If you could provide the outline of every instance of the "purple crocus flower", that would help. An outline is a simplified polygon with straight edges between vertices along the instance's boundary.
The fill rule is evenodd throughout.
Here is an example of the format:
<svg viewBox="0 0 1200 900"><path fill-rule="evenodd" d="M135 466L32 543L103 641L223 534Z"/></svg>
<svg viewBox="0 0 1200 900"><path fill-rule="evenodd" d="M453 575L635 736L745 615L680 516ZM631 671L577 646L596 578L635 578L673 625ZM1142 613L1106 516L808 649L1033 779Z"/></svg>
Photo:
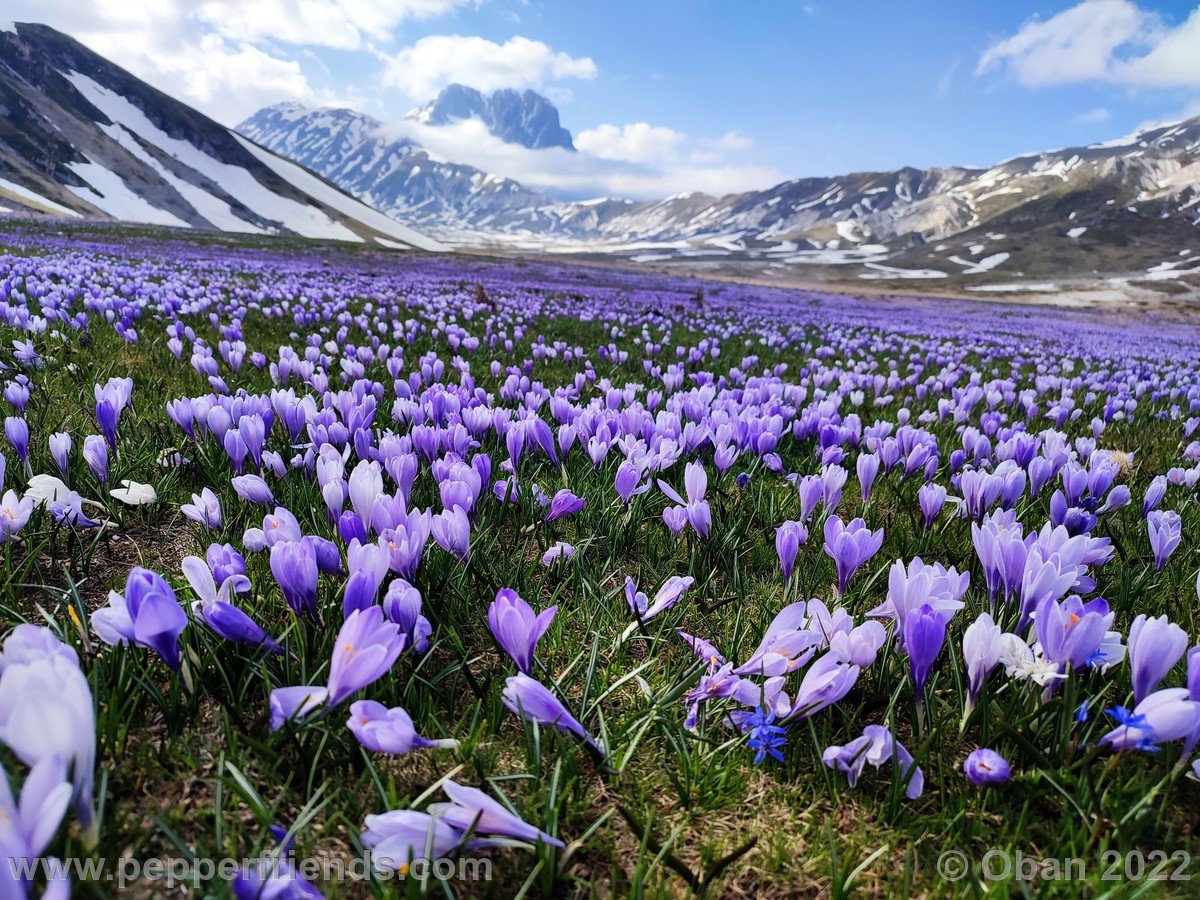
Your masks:
<svg viewBox="0 0 1200 900"><path fill-rule="evenodd" d="M72 440L70 434L65 432L57 432L50 435L48 442L50 454L61 474L66 478L69 465L69 458L72 447Z"/></svg>
<svg viewBox="0 0 1200 900"><path fill-rule="evenodd" d="M204 487L200 494L193 494L191 503L180 505L180 511L186 518L199 523L212 530L220 530L222 523L222 514L219 499L210 488Z"/></svg>
<svg viewBox="0 0 1200 900"><path fill-rule="evenodd" d="M1147 526L1156 572L1160 572L1181 542L1181 519L1176 511L1151 510L1147 517Z"/></svg>
<svg viewBox="0 0 1200 900"><path fill-rule="evenodd" d="M194 413L192 402L187 399L177 399L166 402L165 407L169 417L186 433L189 438L195 439L194 420Z"/></svg>
<svg viewBox="0 0 1200 900"><path fill-rule="evenodd" d="M207 562L217 583L222 584L230 578L236 575L246 575L246 563L242 555L230 544L217 544L213 543L207 548L205 556ZM239 591L235 584L235 592Z"/></svg>
<svg viewBox="0 0 1200 900"><path fill-rule="evenodd" d="M109 605L92 613L91 620L94 629L101 639L111 645L136 644L154 649L172 670L180 671L181 663L178 640L188 620L171 587L160 575L141 567L134 567L129 573L124 594L109 592Z"/></svg>
<svg viewBox="0 0 1200 900"><path fill-rule="evenodd" d="M539 841L560 848L565 846L562 841L527 823L477 788L457 784L449 779L441 787L452 802L444 804L431 804L429 812L460 831L488 837L500 837L535 843Z"/></svg>
<svg viewBox="0 0 1200 900"><path fill-rule="evenodd" d="M405 642L405 649L420 654L426 653L433 627L422 614L422 597L418 590L402 578L392 579L381 603L386 618L399 626Z"/></svg>
<svg viewBox="0 0 1200 900"><path fill-rule="evenodd" d="M864 668L874 663L878 653L886 641L888 635L882 624L871 619L847 631L836 631L829 639L829 650L839 662L853 665Z"/></svg>
<svg viewBox="0 0 1200 900"><path fill-rule="evenodd" d="M270 556L271 570L284 595L284 599L296 615L307 614L314 618L319 618L317 598L319 571L315 552L312 543L297 540L277 542L271 549Z"/></svg>
<svg viewBox="0 0 1200 900"><path fill-rule="evenodd" d="M816 631L808 628L807 601L797 601L783 608L768 626L758 646L745 663L735 669L734 674L741 675L779 676L798 669L809 661L822 641L822 635Z"/></svg>
<svg viewBox="0 0 1200 900"><path fill-rule="evenodd" d="M909 613L904 622L904 646L909 658L910 673L918 704L923 703L926 683L934 662L940 652L945 641L948 617L934 609L931 605L926 603Z"/></svg>
<svg viewBox="0 0 1200 900"><path fill-rule="evenodd" d="M995 623L990 614L984 613L969 626L963 632L963 658L968 674L968 696L966 707L968 712L973 708L988 677L1000 662L1005 649L1002 630Z"/></svg>
<svg viewBox="0 0 1200 900"><path fill-rule="evenodd" d="M231 481L231 485L239 497L248 502L259 505L270 506L274 504L275 500L269 487L260 476L252 474L235 476Z"/></svg>
<svg viewBox="0 0 1200 900"><path fill-rule="evenodd" d="M918 501L924 517L924 526L926 530L930 529L942 510L947 497L947 491L945 487L931 482L921 486L918 492Z"/></svg>
<svg viewBox="0 0 1200 900"><path fill-rule="evenodd" d="M293 686L275 689L270 693L269 703L270 721L269 726L271 731L276 731L289 721L306 716L320 708L327 701L329 694L326 688L318 686Z"/></svg>
<svg viewBox="0 0 1200 900"><path fill-rule="evenodd" d="M694 578L687 576L673 576L667 579L655 594L653 601L649 600L645 594L637 590L636 583L627 575L624 590L628 606L640 622L645 622L662 612L672 607L694 583Z"/></svg>
<svg viewBox="0 0 1200 900"><path fill-rule="evenodd" d="M350 613L339 631L332 653L328 686L330 706L337 705L352 694L374 682L388 672L402 651L404 644L398 625L386 620L379 605Z"/></svg>
<svg viewBox="0 0 1200 900"><path fill-rule="evenodd" d="M72 799L76 814L85 829L84 842L93 847L96 840L92 790L96 740L93 701L88 680L79 667L77 654L44 627L22 624L13 629L5 640L0 660L0 739L25 765L34 766L45 760L57 758L71 763L74 788Z"/></svg>
<svg viewBox="0 0 1200 900"><path fill-rule="evenodd" d="M872 488L880 467L880 458L874 454L859 454L856 463L856 471L860 484L862 501L865 505L869 500Z"/></svg>
<svg viewBox="0 0 1200 900"><path fill-rule="evenodd" d="M709 669L701 677L696 687L689 691L685 699L687 713L684 723L685 729L694 730L697 726L701 705L711 700L735 697L742 685L751 683L734 674L732 664L718 664L716 660L720 656L713 647L712 653L702 657L709 659ZM695 650L698 655L702 655L701 651Z"/></svg>
<svg viewBox="0 0 1200 900"><path fill-rule="evenodd" d="M100 399L96 401L95 416L99 427L108 445L115 451L116 445L117 428L119 419L119 413L110 399Z"/></svg>
<svg viewBox="0 0 1200 900"><path fill-rule="evenodd" d="M899 743L888 729L879 725L867 725L861 736L845 745L831 745L822 753L822 761L828 768L840 770L846 774L850 787L854 786L866 763L878 768L890 760L894 760L900 767L900 780L906 787L906 796L910 799L915 799L923 793L924 783L923 773L909 752Z"/></svg>
<svg viewBox="0 0 1200 900"><path fill-rule="evenodd" d="M1088 663L1099 650L1114 619L1105 598L1095 598L1085 604L1078 596L1072 595L1060 603L1048 598L1036 610L1035 627L1044 657L1065 669L1078 668Z"/></svg>
<svg viewBox="0 0 1200 900"><path fill-rule="evenodd" d="M1133 684L1134 702L1139 703L1157 688L1165 676L1182 658L1188 647L1188 634L1179 626L1170 622L1166 616L1150 618L1141 613L1131 625L1127 645Z"/></svg>
<svg viewBox="0 0 1200 900"><path fill-rule="evenodd" d="M108 445L100 435L89 435L84 438L82 449L82 454L93 476L103 485L107 485L109 480L109 460Z"/></svg>
<svg viewBox="0 0 1200 900"><path fill-rule="evenodd" d="M822 490L821 495L822 504L829 513L835 512L840 503L844 486L848 478L848 472L839 465L830 464L823 467L820 477Z"/></svg>
<svg viewBox="0 0 1200 900"><path fill-rule="evenodd" d="M510 711L527 720L542 726L552 727L564 734L571 734L595 750L602 752L583 727L553 693L541 683L522 673L508 678L502 696L503 703Z"/></svg>
<svg viewBox="0 0 1200 900"><path fill-rule="evenodd" d="M721 665L725 664L726 660L719 650L710 642L677 629L676 633L688 646L694 655L708 663L710 673Z"/></svg>
<svg viewBox="0 0 1200 900"><path fill-rule="evenodd" d="M336 706L353 694L375 682L389 671L404 648L404 640L397 625L384 619L381 606L372 606L363 610L355 610L344 621L333 644L328 682L325 687L311 686L284 687L273 690L270 698L271 730L278 730L289 720L309 713L324 705L330 707Z"/></svg>
<svg viewBox="0 0 1200 900"><path fill-rule="evenodd" d="M564 488L557 491L551 501L550 508L545 517L544 521L548 523L566 516L572 515L582 509L586 505L586 500L573 494L569 489Z"/></svg>
<svg viewBox="0 0 1200 900"><path fill-rule="evenodd" d="M281 654L283 650L263 629L254 619L230 601L235 591L249 589L250 583L245 575L234 575L223 581L218 589L211 569L205 560L195 556L188 556L182 560L182 569L197 598L192 607L195 616L222 638L233 643L242 643L254 647L259 647L273 654Z"/></svg>
<svg viewBox="0 0 1200 900"><path fill-rule="evenodd" d="M853 689L861 671L860 666L843 662L838 652L830 651L816 660L805 673L786 718L807 718L841 700Z"/></svg>
<svg viewBox="0 0 1200 900"><path fill-rule="evenodd" d="M22 785L18 801L14 801L6 772L0 767L0 844L9 856L8 863L13 870L5 874L5 884L14 891L8 896L17 897L32 896L31 885L25 882L21 889L12 881L19 881L19 866L21 861L32 863L41 857L58 830L71 801L73 787L67 777L67 764L63 757L55 755L43 758L34 763Z"/></svg>
<svg viewBox="0 0 1200 900"><path fill-rule="evenodd" d="M492 633L499 646L511 657L520 672L527 675L531 673L536 645L551 623L557 611L557 606L553 606L537 614L513 589L505 588L499 591L488 609L488 622Z"/></svg>
<svg viewBox="0 0 1200 900"><path fill-rule="evenodd" d="M776 548L783 576L785 582L790 579L800 545L806 542L808 538L808 530L802 522L790 520L785 522L776 528Z"/></svg>
<svg viewBox="0 0 1200 900"><path fill-rule="evenodd" d="M63 495L58 495L46 502L47 508L54 520L59 523L66 523L78 528L89 528L96 527L101 523L90 518L82 510L83 499L78 492L72 490Z"/></svg>
<svg viewBox="0 0 1200 900"><path fill-rule="evenodd" d="M696 461L685 466L685 486L686 500L682 497L669 485L660 479L658 485L668 497L676 503L675 511L682 510L683 516L693 529L703 538L707 537L711 528L711 509L708 502L704 499L707 488L707 475L702 465ZM673 521L678 521L678 512L669 522L664 511L664 519L670 528Z"/></svg>
<svg viewBox="0 0 1200 900"><path fill-rule="evenodd" d="M464 840L463 833L448 823L427 813L414 810L396 810L377 815L368 815L365 819L366 830L361 835L362 846L371 851L372 866L381 874L390 875L418 859L438 859L451 855Z"/></svg>
<svg viewBox="0 0 1200 900"><path fill-rule="evenodd" d="M134 381L130 378L110 378L104 386L94 385L95 414L102 433L111 448L116 451L116 434L120 416L126 406L130 403Z"/></svg>
<svg viewBox="0 0 1200 900"><path fill-rule="evenodd" d="M471 530L470 522L465 511L456 506L450 510L445 510L431 517L430 530L435 542L443 549L462 560L467 558L470 546Z"/></svg>
<svg viewBox="0 0 1200 900"><path fill-rule="evenodd" d="M14 540L27 523L31 516L35 506L33 499L27 497L22 499L11 488L0 497L0 544Z"/></svg>
<svg viewBox="0 0 1200 900"><path fill-rule="evenodd" d="M364 748L373 752L397 755L425 748L457 748L459 741L452 739L428 739L417 734L411 718L403 708L395 707L390 709L375 701L363 700L351 704L347 726Z"/></svg>
<svg viewBox="0 0 1200 900"><path fill-rule="evenodd" d="M23 418L15 416L5 418L4 429L6 438L12 447L18 459L28 465L28 455L30 435L28 423Z"/></svg>
<svg viewBox="0 0 1200 900"><path fill-rule="evenodd" d="M681 506L675 506L664 509L662 516L664 522L671 534L676 535L680 534L687 525L687 512L685 507Z"/></svg>
<svg viewBox="0 0 1200 900"><path fill-rule="evenodd" d="M418 570L426 543L430 534L432 518L427 511L422 512L414 511L393 520L393 524L380 530L381 540L390 553L390 568L405 579L412 579Z"/></svg>
<svg viewBox="0 0 1200 900"><path fill-rule="evenodd" d="M18 414L23 416L30 397L30 392L27 382L27 376L21 375L16 380L6 383L3 392L3 397L17 410Z"/></svg>
<svg viewBox="0 0 1200 900"><path fill-rule="evenodd" d="M1165 496L1168 486L1168 481L1165 476L1159 475L1152 479L1151 483L1146 492L1143 504L1143 518L1148 518L1150 513L1157 509Z"/></svg>
<svg viewBox="0 0 1200 900"><path fill-rule="evenodd" d="M829 516L824 525L825 553L835 561L838 575L838 591L840 596L844 596L848 582L855 572L879 550L883 541L883 529L871 532L862 518L855 518L845 525L838 516Z"/></svg>
<svg viewBox="0 0 1200 900"><path fill-rule="evenodd" d="M378 543L361 543L355 539L347 549L347 560L349 575L344 588L343 613L347 616L352 610L363 609L374 604L379 590L389 571L390 554L384 546Z"/></svg>
<svg viewBox="0 0 1200 900"><path fill-rule="evenodd" d="M821 501L823 494L823 482L821 477L817 475L808 475L796 480L796 486L800 502L802 521L807 521Z"/></svg>
<svg viewBox="0 0 1200 900"><path fill-rule="evenodd" d="M306 880L296 869L292 862L285 858L268 858L251 861L240 870L233 880L231 890L235 900L286 900L321 900L324 896L318 888Z"/></svg>
<svg viewBox="0 0 1200 900"><path fill-rule="evenodd" d="M574 556L576 552L576 548L570 544L562 541L557 541L544 553L541 559L542 565L548 567L561 560L565 560Z"/></svg>
<svg viewBox="0 0 1200 900"><path fill-rule="evenodd" d="M1007 782L1011 776L1011 766L999 753L987 748L980 748L970 752L963 765L963 771L968 781L975 786L982 786Z"/></svg>
<svg viewBox="0 0 1200 900"><path fill-rule="evenodd" d="M1117 750L1130 750L1155 751L1158 744L1184 739L1190 743L1200 729L1200 702L1193 698L1187 688L1167 688L1153 693L1137 704L1132 712L1120 706L1106 711L1118 722L1118 726L1105 735L1100 741Z"/></svg>
<svg viewBox="0 0 1200 900"><path fill-rule="evenodd" d="M616 492L624 504L628 505L633 497L643 493L651 488L649 482L639 485L642 475L642 467L632 460L626 459L618 468L615 478L614 485Z"/></svg>

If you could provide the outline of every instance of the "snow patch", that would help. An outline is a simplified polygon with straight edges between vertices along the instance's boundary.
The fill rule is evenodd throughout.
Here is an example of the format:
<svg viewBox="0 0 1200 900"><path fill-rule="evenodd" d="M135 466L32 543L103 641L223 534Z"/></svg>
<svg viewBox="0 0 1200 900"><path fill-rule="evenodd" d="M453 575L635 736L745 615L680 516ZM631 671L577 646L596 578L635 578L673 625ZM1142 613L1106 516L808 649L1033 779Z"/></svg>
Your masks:
<svg viewBox="0 0 1200 900"><path fill-rule="evenodd" d="M34 205L43 207L50 211L71 217L80 218L80 214L16 183L0 178L0 189Z"/></svg>
<svg viewBox="0 0 1200 900"><path fill-rule="evenodd" d="M929 269L905 269L884 265L874 262L865 262L866 267L871 268L874 272L859 274L860 279L876 280L891 279L933 279L946 278L948 273L939 270Z"/></svg>
<svg viewBox="0 0 1200 900"><path fill-rule="evenodd" d="M980 292L1012 293L1021 292L1051 292L1059 290L1055 283L1001 283L999 284L977 285L968 287L966 290Z"/></svg>
<svg viewBox="0 0 1200 900"><path fill-rule="evenodd" d="M68 81L109 119L196 171L216 184L230 197L236 197L249 209L263 219L281 224L304 237L356 241L362 240L342 224L331 219L316 207L277 195L260 182L245 168L220 161L206 154L190 142L172 137L161 130L127 99L104 87L85 75L72 72L66 76Z"/></svg>
<svg viewBox="0 0 1200 900"><path fill-rule="evenodd" d="M307 194L327 206L353 218L374 229L418 248L431 251L445 249L441 244L404 225L335 188L299 165L278 156L234 133L235 138L253 155L287 181Z"/></svg>
<svg viewBox="0 0 1200 900"><path fill-rule="evenodd" d="M987 272L1011 258L1009 252L999 252L975 261L965 260L957 256L949 257L949 261L965 267L962 274L967 275L978 274Z"/></svg>
<svg viewBox="0 0 1200 900"><path fill-rule="evenodd" d="M89 159L86 163L73 162L68 164L68 168L85 181L88 187L66 186L72 193L116 219L148 224L188 228L192 226L171 213L154 206L127 186L120 176Z"/></svg>

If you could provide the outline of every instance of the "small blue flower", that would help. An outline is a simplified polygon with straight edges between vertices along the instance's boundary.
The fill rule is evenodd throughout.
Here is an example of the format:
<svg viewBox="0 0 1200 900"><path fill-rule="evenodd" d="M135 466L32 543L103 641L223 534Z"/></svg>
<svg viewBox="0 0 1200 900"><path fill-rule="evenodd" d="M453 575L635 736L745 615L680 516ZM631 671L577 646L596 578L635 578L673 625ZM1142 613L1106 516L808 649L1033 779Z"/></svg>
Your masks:
<svg viewBox="0 0 1200 900"><path fill-rule="evenodd" d="M1090 700L1085 700L1077 709L1075 713L1075 720L1079 723L1085 723L1088 721Z"/></svg>
<svg viewBox="0 0 1200 900"><path fill-rule="evenodd" d="M1116 720L1119 725L1128 728L1134 728L1145 731L1150 731L1151 728L1146 721L1145 714L1135 714L1130 710L1123 706L1118 706L1114 708L1109 708L1105 710L1106 714Z"/></svg>
<svg viewBox="0 0 1200 900"><path fill-rule="evenodd" d="M749 728L749 738L746 746L756 751L753 764L760 765L769 756L780 762L784 761L780 748L786 745L786 728L773 724L776 718L775 713L759 707L746 721Z"/></svg>

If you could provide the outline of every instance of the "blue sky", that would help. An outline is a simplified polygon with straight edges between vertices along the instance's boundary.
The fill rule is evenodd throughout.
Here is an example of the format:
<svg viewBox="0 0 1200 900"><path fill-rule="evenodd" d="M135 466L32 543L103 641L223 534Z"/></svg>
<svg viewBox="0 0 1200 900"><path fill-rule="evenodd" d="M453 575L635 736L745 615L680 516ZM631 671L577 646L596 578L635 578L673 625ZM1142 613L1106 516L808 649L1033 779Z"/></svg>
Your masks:
<svg viewBox="0 0 1200 900"><path fill-rule="evenodd" d="M912 165L988 164L1018 153L1097 141L1129 132L1141 124L1200 113L1200 17L1195 3L1106 0L1067 2L784 2L780 0L605 0L99 0L83 15L77 0L12 0L18 20L42 20L63 28L145 78L231 125L258 106L286 98L314 104L346 104L391 123L450 80L482 87L532 87L552 97L584 153L573 162L494 146L481 151L474 131L424 136L442 153L573 195L597 192L651 195L683 189L742 190L785 178Z"/></svg>

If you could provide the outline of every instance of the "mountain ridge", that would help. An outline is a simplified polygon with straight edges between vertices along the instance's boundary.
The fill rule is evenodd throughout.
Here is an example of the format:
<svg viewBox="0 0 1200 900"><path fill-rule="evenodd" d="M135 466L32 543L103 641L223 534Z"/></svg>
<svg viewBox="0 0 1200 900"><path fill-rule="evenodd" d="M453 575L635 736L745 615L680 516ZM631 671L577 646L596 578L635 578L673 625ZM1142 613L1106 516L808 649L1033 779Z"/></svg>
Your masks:
<svg viewBox="0 0 1200 900"><path fill-rule="evenodd" d="M261 147L144 82L65 35L47 26L21 23L0 32L0 102L6 113L0 126L0 195L5 205L50 214L129 221L155 225L253 233L293 233L301 236L438 250L442 245L362 203L323 178Z"/></svg>
<svg viewBox="0 0 1200 900"><path fill-rule="evenodd" d="M1148 238L1187 242L1200 224L1200 118L1146 127L1130 135L1089 145L1018 155L991 166L905 167L888 171L790 179L765 189L715 196L694 192L644 202L609 198L584 201L559 200L517 182L452 162L453 188L425 182L421 198L409 198L406 179L376 185L367 172L350 179L333 167L326 174L352 192L413 219L453 244L626 254L633 262L659 262L667 257L740 256L774 267L851 267L856 278L905 280L984 275L1022 268L1043 269L1041 256L1004 243L1014 225L1046 233L1045 254L1062 256L1062 271L1089 271L1107 264L1104 258L1089 262L1082 250L1102 241L1115 258L1148 268L1169 263ZM286 127L253 116L240 127L266 146L320 169L331 144L344 137L323 118L334 113L296 107ZM361 132L369 142L388 130L373 119L373 128ZM1121 248L1145 236L1138 253L1128 257Z"/></svg>
<svg viewBox="0 0 1200 900"><path fill-rule="evenodd" d="M558 110L549 100L531 90L520 92L510 89L500 89L487 96L476 89L454 83L444 88L436 98L408 113L406 119L434 126L443 126L473 118L481 120L491 133L502 140L532 149L558 147L571 151L576 151L570 132L561 126Z"/></svg>

